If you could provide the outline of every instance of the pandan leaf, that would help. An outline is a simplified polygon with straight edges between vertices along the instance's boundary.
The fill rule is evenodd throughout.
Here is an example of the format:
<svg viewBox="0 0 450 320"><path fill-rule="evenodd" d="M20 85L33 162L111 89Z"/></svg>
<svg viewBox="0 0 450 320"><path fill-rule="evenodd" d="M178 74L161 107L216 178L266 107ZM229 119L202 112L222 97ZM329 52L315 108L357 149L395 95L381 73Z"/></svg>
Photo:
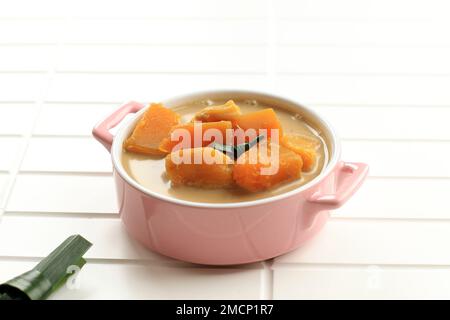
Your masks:
<svg viewBox="0 0 450 320"><path fill-rule="evenodd" d="M210 146L211 147L219 151L224 153L230 157L230 158L234 158L235 148L231 145L225 145L213 142Z"/></svg>
<svg viewBox="0 0 450 320"><path fill-rule="evenodd" d="M82 257L92 245L92 244L80 235L74 235L66 239L66 240L31 270L1 285L0 286L0 300L38 300L47 298L52 293L58 289L67 279L70 275L67 271L70 266L78 266L80 269L86 262Z"/></svg>
<svg viewBox="0 0 450 320"><path fill-rule="evenodd" d="M227 145L221 144L214 142L211 144L209 146L215 149L224 153L234 160L238 159L240 156L254 146L265 138L265 135L261 135L252 140L252 141L237 145Z"/></svg>

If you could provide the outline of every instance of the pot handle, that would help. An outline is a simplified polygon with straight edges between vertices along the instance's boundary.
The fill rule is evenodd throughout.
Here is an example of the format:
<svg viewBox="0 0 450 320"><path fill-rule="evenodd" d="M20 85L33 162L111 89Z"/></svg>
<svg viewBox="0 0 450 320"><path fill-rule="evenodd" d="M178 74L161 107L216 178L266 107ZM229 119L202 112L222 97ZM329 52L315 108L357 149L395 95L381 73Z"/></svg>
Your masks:
<svg viewBox="0 0 450 320"><path fill-rule="evenodd" d="M366 163L346 162L341 161L338 165L336 173L336 191L331 194L323 194L320 192L315 193L307 200L314 205L321 207L320 210L327 210L336 209L342 206L360 187L368 174L369 167Z"/></svg>
<svg viewBox="0 0 450 320"><path fill-rule="evenodd" d="M113 135L109 131L122 121L128 113L133 113L137 112L145 106L137 102L132 101L124 105L114 112L104 120L98 123L93 129L92 133L96 140L98 140L110 153L113 140Z"/></svg>

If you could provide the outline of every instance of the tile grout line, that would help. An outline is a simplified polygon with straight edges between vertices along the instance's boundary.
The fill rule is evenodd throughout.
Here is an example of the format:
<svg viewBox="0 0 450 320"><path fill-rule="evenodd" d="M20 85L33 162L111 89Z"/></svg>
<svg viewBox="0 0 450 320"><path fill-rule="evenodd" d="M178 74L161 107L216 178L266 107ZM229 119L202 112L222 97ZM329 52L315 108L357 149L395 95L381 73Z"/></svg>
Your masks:
<svg viewBox="0 0 450 320"><path fill-rule="evenodd" d="M272 268L273 260L273 259L269 260L263 261L261 263L263 267L263 268L260 273L261 280L260 295L260 300L273 300L273 279L274 273Z"/></svg>
<svg viewBox="0 0 450 320"><path fill-rule="evenodd" d="M175 260L165 260L121 258L98 258L86 257L86 261L90 263L106 265L118 265L160 267L167 267L175 269L191 269L196 270L200 269L205 270L238 270L243 271L254 270L258 270L255 265L239 266L230 266L226 265L222 266L215 266L196 264ZM31 262L38 262L44 257L40 256L0 256L0 261Z"/></svg>
<svg viewBox="0 0 450 320"><path fill-rule="evenodd" d="M21 165L25 157L29 142L31 138L32 128L38 117L39 112L41 103L40 104L40 97L34 104L35 108L34 113L34 118L30 128L26 133L21 136L21 140L25 140L21 142L21 149L19 154L17 157L17 161L15 165L9 170L8 178L9 178L8 184L5 190L4 196L0 207L3 208L0 212L0 223L3 216L16 181L16 179L20 171Z"/></svg>
<svg viewBox="0 0 450 320"><path fill-rule="evenodd" d="M38 97L38 98L34 103L34 117L30 127L27 132L21 135L21 140L25 140L21 142L21 149L17 157L17 161L15 165L9 170L9 179L7 187L5 189L5 194L2 200L1 206L2 210L0 213L0 222L4 214L10 197L20 170L21 165L25 157L31 137L34 124L37 120L40 111L41 105L42 97ZM42 96L47 84L42 86L42 90L39 96ZM48 81L48 77L46 80Z"/></svg>
<svg viewBox="0 0 450 320"><path fill-rule="evenodd" d="M36 211L28 210L16 210L0 209L1 213L3 210L3 217L14 218L21 218L25 217L34 218L39 218L43 217L47 218L64 219L94 219L115 220L119 218L119 213L112 211L62 211L34 210ZM430 218L386 217L367 216L369 217L351 216L344 216L337 214L331 214L330 219L329 218L330 223L363 223L368 222L380 224L394 224L398 223L407 224L419 224L417 223L425 224L450 224L450 218L440 218L442 217Z"/></svg>
<svg viewBox="0 0 450 320"><path fill-rule="evenodd" d="M49 65L48 70L44 73L45 77L42 81L43 83L39 95L34 103L34 117L28 131L21 135L24 141L20 153L17 158L18 158L17 164L13 168L9 170L9 178L8 185L6 188L5 195L1 202L0 224L8 203L11 196L18 176L34 131L37 122L43 108L43 105L47 97L50 86L56 73L56 69L59 56L61 49L62 39L61 35L67 30L67 23L64 19L63 26L59 35L60 38L54 46L52 58L53 58L55 62Z"/></svg>
<svg viewBox="0 0 450 320"><path fill-rule="evenodd" d="M270 260L262 262L276 265L269 267L272 274L274 270L280 269L289 270L298 270L304 268L315 268L338 269L367 268L365 267L376 266L387 269L400 269L439 270L450 270L450 264L445 264L390 263L357 263L335 262L328 263L326 262L286 262L282 261L278 262L274 262ZM259 270L254 263L246 266L213 266L193 264L176 260L157 260L153 259L119 258L99 258L87 257L87 261L92 263L110 265L108 264L123 265L163 266L178 268L218 270L222 269L233 270ZM41 260L44 256L15 256L5 255L0 257L0 261L34 262ZM273 299L273 297L260 297L261 300L268 300Z"/></svg>
<svg viewBox="0 0 450 320"><path fill-rule="evenodd" d="M43 217L48 218L65 219L63 218L76 219L102 219L109 220L113 219L117 220L119 217L119 212L108 212L104 211L100 212L85 212L55 211L47 211L43 210L39 211L26 211L8 210L4 210L3 217L14 218L26 217L35 218L39 218Z"/></svg>
<svg viewBox="0 0 450 320"><path fill-rule="evenodd" d="M112 171L80 171L68 170L62 171L34 170L21 170L21 173L28 175L52 176L77 176L98 177L112 177Z"/></svg>
<svg viewBox="0 0 450 320"><path fill-rule="evenodd" d="M450 268L450 264L437 264L433 263L429 264L411 263L362 263L340 262L312 262L290 261L277 261L273 269L298 270L304 268L313 268L336 269L350 269L354 268L358 269L365 268L372 266L376 266L381 268L390 269L418 269L449 270Z"/></svg>

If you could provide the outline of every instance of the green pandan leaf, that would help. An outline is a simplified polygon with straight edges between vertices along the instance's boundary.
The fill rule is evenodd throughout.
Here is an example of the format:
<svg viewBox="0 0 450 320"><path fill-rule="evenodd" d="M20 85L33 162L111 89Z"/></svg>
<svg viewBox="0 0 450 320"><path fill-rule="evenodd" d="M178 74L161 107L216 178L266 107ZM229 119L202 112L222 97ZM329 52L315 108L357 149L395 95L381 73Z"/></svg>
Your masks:
<svg viewBox="0 0 450 320"><path fill-rule="evenodd" d="M210 146L211 147L226 154L227 155L231 158L235 160L237 159L244 153L261 141L265 138L265 135L261 135L252 140L252 141L237 145L226 145L213 142Z"/></svg>
<svg viewBox="0 0 450 320"><path fill-rule="evenodd" d="M86 262L82 257L92 245L92 244L80 235L74 235L66 239L66 240L31 270L5 283L0 285L0 300L37 300L46 298L63 284L71 274L67 273L70 266L76 266L81 269Z"/></svg>

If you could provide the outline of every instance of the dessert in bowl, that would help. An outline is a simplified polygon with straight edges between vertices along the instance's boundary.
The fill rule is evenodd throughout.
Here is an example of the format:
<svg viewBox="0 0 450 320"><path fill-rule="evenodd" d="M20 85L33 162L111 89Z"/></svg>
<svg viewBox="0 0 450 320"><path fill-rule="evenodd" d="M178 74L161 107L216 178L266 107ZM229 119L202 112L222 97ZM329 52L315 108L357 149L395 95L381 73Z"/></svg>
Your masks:
<svg viewBox="0 0 450 320"><path fill-rule="evenodd" d="M340 161L340 146L337 136L329 124L313 111L293 101L267 94L243 91L211 91L182 96L156 104L144 105L135 102L127 103L93 129L94 136L111 152L121 217L129 233L152 251L178 259L196 263L217 265L238 264L263 260L277 256L297 248L319 231L328 218L329 210L340 207L360 186L367 174L368 168L365 164ZM109 131L129 113L135 113L134 118L123 126L114 138Z"/></svg>

